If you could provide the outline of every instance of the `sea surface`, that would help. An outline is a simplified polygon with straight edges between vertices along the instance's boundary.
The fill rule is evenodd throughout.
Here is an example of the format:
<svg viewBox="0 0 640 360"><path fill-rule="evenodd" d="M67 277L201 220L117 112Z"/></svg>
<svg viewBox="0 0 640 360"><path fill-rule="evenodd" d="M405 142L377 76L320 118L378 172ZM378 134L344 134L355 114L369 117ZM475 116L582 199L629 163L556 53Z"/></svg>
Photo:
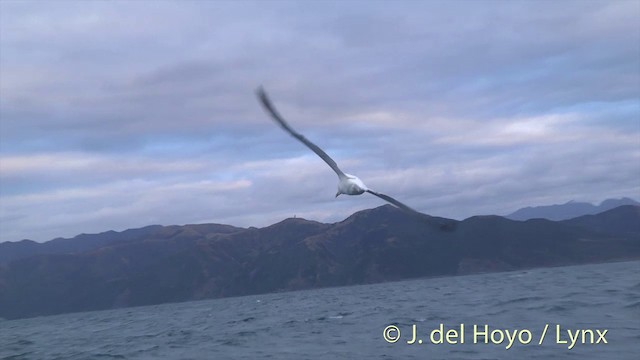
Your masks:
<svg viewBox="0 0 640 360"><path fill-rule="evenodd" d="M389 283L282 293L52 316L0 322L0 359L516 359L640 359L640 261L634 261L453 277L423 279ZM546 326L545 338L539 343ZM417 336L413 339L414 324Z"/></svg>

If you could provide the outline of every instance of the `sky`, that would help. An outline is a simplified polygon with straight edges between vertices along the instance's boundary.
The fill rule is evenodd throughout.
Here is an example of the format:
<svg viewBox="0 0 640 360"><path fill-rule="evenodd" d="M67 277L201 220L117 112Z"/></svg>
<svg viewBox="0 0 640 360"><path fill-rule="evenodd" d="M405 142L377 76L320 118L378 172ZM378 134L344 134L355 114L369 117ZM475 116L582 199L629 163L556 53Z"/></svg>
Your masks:
<svg viewBox="0 0 640 360"><path fill-rule="evenodd" d="M458 219L485 214L507 215L521 207L562 203L572 200L597 203L608 198L640 197L640 1L345 1L237 1L4 1L0 2L0 241L39 240L162 224L218 223L261 227L295 216L323 222L337 222L357 211L385 204L371 195L335 197L338 178L322 160L279 128L260 107L254 92L261 84L290 125L328 152L345 172L359 176L370 188L389 195L426 214Z"/></svg>

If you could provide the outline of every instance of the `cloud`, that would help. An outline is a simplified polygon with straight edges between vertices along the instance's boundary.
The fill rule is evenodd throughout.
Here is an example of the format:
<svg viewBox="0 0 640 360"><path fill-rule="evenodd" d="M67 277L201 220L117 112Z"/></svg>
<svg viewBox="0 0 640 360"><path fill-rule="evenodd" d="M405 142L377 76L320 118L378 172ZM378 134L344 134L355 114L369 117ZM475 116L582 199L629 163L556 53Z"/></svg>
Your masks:
<svg viewBox="0 0 640 360"><path fill-rule="evenodd" d="M640 10L638 2L371 2L366 8L356 2L320 2L301 5L295 2L162 2L151 6L144 2L0 2L0 241L30 238L41 241L55 237L162 223L224 222L242 226L261 226L295 215L322 221L338 221L354 211L382 204L376 197L334 197L336 177L322 161L272 123L255 100L254 89L263 84L278 108L293 126L330 153L347 172L359 175L369 187L393 196L429 214L458 218L487 213L505 214L523 206L564 202L569 200L596 201L619 196L640 198L640 26L635 19Z"/></svg>

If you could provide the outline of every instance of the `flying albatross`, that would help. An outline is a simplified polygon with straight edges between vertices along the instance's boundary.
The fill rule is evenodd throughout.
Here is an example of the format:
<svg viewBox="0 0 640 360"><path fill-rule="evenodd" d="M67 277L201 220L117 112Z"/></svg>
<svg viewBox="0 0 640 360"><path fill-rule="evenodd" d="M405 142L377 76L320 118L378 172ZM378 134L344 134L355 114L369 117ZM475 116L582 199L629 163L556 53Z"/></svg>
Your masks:
<svg viewBox="0 0 640 360"><path fill-rule="evenodd" d="M259 86L257 93L259 99L265 109L271 116L284 130L304 144L314 152L328 164L338 176L339 180L336 197L341 194L352 195L360 195L367 192L380 198L390 203L407 212L421 214L397 200L387 195L371 190L357 177L343 172L338 166L336 162L319 147L289 126L289 125L276 110L263 88Z"/></svg>

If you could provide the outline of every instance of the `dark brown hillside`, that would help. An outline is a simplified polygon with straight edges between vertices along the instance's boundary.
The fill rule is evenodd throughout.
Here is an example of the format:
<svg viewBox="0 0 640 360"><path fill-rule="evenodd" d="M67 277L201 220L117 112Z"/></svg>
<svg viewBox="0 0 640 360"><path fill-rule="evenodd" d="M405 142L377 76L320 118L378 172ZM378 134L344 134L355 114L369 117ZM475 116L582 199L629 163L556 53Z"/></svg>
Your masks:
<svg viewBox="0 0 640 360"><path fill-rule="evenodd" d="M640 212L635 208L622 207L597 215L561 222L537 219L520 222L496 216L478 216L461 221L409 215L387 204L381 207L356 213L339 223L326 224L300 219L288 219L268 227L243 229L221 225L196 225L155 227L78 237L73 241L87 241L90 245L77 245L74 253L60 254L43 253L39 246L51 248L48 243L31 245L29 252L23 249L19 257L0 266L0 316L8 319L77 311L93 310L300 289L370 283L421 277L449 275L640 258L640 233L632 230L640 221Z"/></svg>

